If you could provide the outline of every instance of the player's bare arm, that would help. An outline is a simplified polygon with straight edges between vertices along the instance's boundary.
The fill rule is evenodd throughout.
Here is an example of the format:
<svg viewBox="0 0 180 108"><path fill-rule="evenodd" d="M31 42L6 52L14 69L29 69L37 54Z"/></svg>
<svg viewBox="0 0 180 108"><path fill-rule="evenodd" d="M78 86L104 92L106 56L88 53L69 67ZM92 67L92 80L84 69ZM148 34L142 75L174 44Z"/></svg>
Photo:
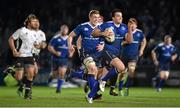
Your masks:
<svg viewBox="0 0 180 108"><path fill-rule="evenodd" d="M139 56L142 56L144 52L145 46L146 48L146 44L147 42L145 36L143 40L141 43L140 47Z"/></svg>
<svg viewBox="0 0 180 108"><path fill-rule="evenodd" d="M19 57L20 56L20 52L17 51L15 47L14 40L13 36L11 36L8 41L9 43L10 48L12 51L14 57Z"/></svg>
<svg viewBox="0 0 180 108"><path fill-rule="evenodd" d="M61 54L61 52L55 51L57 50L53 49L55 48L50 45L48 45L48 50L53 54L59 57Z"/></svg>

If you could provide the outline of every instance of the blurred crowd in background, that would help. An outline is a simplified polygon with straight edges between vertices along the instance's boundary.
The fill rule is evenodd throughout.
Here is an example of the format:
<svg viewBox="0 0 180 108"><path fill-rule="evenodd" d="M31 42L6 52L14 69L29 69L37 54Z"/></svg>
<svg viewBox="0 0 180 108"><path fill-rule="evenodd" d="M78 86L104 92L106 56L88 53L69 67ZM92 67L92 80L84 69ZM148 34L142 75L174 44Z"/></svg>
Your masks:
<svg viewBox="0 0 180 108"><path fill-rule="evenodd" d="M22 1L10 0L2 0L0 4L0 50L0 64L1 68L11 63L10 50L9 51L8 40L9 36L17 29L23 26L23 23L25 19L30 13L34 13L39 17L41 25L41 29L46 33L47 44L51 38L59 31L60 25L65 24L69 25L70 31L76 26L81 23L88 21L88 12L92 9L99 9L105 21L111 20L110 12L115 8L119 8L122 9L124 19L123 20L124 23L127 23L127 20L131 17L137 18L138 22L139 28L142 29L148 41L148 44L146 48L144 56L141 58L139 63L145 65L152 65L150 54L151 49L159 42L162 41L163 36L167 34L171 35L173 39L173 44L175 44L178 50L179 55L180 53L180 29L179 31L180 25L180 17L178 16L178 12L179 8L178 1L170 0L172 1L158 0L148 0L150 1L144 0L26 0ZM50 53L45 49L41 54L41 58L40 65L41 63L41 68L45 67L50 66ZM175 65L179 66L179 57L175 64Z"/></svg>

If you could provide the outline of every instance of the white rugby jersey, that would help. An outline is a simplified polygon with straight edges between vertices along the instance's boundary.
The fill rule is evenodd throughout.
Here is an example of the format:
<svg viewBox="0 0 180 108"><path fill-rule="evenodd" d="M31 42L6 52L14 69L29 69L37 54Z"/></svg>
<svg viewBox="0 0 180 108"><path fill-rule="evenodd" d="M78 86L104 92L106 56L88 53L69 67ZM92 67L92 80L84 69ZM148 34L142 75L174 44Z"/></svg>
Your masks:
<svg viewBox="0 0 180 108"><path fill-rule="evenodd" d="M14 40L20 39L22 42L22 43L19 47L19 52L21 53L20 57L32 57L32 50L34 46L34 44L36 40L35 36L36 34L37 33L33 30L28 29L25 27L23 27L19 29L15 32L14 32L12 36L13 36Z"/></svg>
<svg viewBox="0 0 180 108"><path fill-rule="evenodd" d="M42 43L40 42L45 42L46 41L46 37L44 32L41 30L35 31L36 33L36 35L34 35L36 39L35 42L37 44ZM34 54L39 55L41 49L36 49L38 48L33 47L32 52Z"/></svg>

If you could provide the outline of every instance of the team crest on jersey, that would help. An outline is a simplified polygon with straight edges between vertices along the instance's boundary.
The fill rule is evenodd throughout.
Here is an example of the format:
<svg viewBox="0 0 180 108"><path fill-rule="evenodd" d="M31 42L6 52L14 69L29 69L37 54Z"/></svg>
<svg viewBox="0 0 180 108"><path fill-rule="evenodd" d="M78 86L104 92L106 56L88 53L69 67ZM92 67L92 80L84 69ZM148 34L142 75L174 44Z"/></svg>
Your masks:
<svg viewBox="0 0 180 108"><path fill-rule="evenodd" d="M61 42L61 39L56 40L59 42Z"/></svg>
<svg viewBox="0 0 180 108"><path fill-rule="evenodd" d="M162 47L162 50L165 50L165 47Z"/></svg>
<svg viewBox="0 0 180 108"><path fill-rule="evenodd" d="M127 29L123 26L122 25L121 30L125 31L123 30L125 30Z"/></svg>
<svg viewBox="0 0 180 108"><path fill-rule="evenodd" d="M88 31L89 29L88 28L84 28L84 31Z"/></svg>

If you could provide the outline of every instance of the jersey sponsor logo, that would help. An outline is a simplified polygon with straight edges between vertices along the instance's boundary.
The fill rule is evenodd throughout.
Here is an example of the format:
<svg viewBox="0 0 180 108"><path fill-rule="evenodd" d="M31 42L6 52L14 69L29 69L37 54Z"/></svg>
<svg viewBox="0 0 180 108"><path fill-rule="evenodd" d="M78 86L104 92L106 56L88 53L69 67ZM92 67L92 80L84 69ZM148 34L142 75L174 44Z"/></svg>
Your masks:
<svg viewBox="0 0 180 108"><path fill-rule="evenodd" d="M90 40L99 40L99 38L87 37L86 37L83 39Z"/></svg>
<svg viewBox="0 0 180 108"><path fill-rule="evenodd" d="M84 28L84 31L88 31L89 29L88 28Z"/></svg>
<svg viewBox="0 0 180 108"><path fill-rule="evenodd" d="M168 56L168 57L172 55L170 53L166 53L162 55L167 56Z"/></svg>
<svg viewBox="0 0 180 108"><path fill-rule="evenodd" d="M58 46L58 48L67 49L69 48L65 45L61 45L63 46Z"/></svg>
<svg viewBox="0 0 180 108"><path fill-rule="evenodd" d="M138 44L140 42L136 41L131 42L134 43Z"/></svg>

